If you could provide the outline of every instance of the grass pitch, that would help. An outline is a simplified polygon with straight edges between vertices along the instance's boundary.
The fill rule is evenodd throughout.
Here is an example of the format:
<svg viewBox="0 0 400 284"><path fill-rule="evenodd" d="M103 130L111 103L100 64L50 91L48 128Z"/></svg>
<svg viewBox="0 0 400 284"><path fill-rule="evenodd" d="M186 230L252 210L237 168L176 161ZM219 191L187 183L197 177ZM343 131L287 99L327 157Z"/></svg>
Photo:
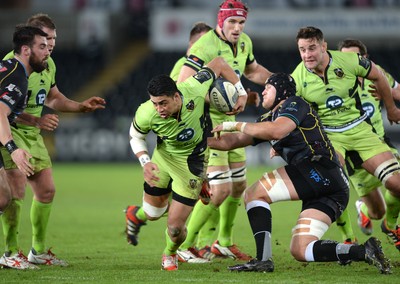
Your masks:
<svg viewBox="0 0 400 284"><path fill-rule="evenodd" d="M21 271L3 268L0 273L0 282L7 283L230 283L389 283L397 283L400 278L400 254L380 231L378 222L374 222L374 234L381 240L385 252L392 261L393 275L381 275L376 268L363 263L353 263L348 266L340 266L335 263L299 263L290 256L289 247L291 233L300 209L300 202L284 202L271 205L273 217L273 256L276 270L272 273L232 273L225 268L238 262L228 259L218 259L208 264L180 264L178 271L172 272L161 271L161 256L165 243L166 217L142 227L138 246L134 247L127 244L124 233L125 220L123 210L128 204L141 204L143 179L141 168L136 164L54 164L54 175L57 191L49 226L47 243L57 255L70 263L69 267L43 267L39 270L31 271ZM238 212L234 231L234 238L239 247L250 254L255 256L255 246L243 204ZM31 230L29 218L29 211L32 195L28 188L23 207L19 238L22 251L28 253L31 243ZM353 220L353 227L360 243L367 239L356 226L356 212L354 208L355 195L353 192L349 205ZM249 184L257 180L266 169L262 167L248 169ZM334 223L324 237L340 241L341 238Z"/></svg>

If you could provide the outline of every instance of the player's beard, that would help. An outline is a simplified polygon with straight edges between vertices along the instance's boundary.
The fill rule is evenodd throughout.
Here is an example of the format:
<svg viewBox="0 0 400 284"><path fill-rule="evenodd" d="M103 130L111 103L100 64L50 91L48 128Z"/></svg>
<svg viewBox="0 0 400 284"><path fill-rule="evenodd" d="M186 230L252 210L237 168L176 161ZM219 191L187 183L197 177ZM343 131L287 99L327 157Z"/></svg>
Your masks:
<svg viewBox="0 0 400 284"><path fill-rule="evenodd" d="M48 66L47 61L47 57L46 60L39 60L38 56L33 52L32 52L30 57L29 60L29 64L31 67L33 71L39 73L45 70Z"/></svg>

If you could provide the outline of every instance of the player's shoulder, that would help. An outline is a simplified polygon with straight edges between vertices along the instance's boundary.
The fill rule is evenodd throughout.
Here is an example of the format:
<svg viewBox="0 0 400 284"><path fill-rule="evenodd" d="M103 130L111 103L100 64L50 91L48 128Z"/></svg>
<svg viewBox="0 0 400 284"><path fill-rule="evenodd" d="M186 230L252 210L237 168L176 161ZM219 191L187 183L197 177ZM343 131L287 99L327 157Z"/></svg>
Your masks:
<svg viewBox="0 0 400 284"><path fill-rule="evenodd" d="M48 65L48 69L53 70L57 69L56 68L56 65L53 59L51 58L53 57L49 57L47 61Z"/></svg>
<svg viewBox="0 0 400 284"><path fill-rule="evenodd" d="M242 34L240 36L241 40L245 41L252 42L252 41L249 35L244 32L242 32Z"/></svg>
<svg viewBox="0 0 400 284"><path fill-rule="evenodd" d="M308 102L303 99L302 97L298 96L291 96L287 98L284 103L285 106L295 106L308 107L310 106Z"/></svg>
<svg viewBox="0 0 400 284"><path fill-rule="evenodd" d="M11 59L15 57L14 52L15 51L11 51L7 53L3 58L3 60L6 60Z"/></svg>
<svg viewBox="0 0 400 284"><path fill-rule="evenodd" d="M359 55L360 57L362 56L354 52L343 52L335 50L329 50L329 52L334 61L340 61L346 63L350 63L353 61L358 61Z"/></svg>

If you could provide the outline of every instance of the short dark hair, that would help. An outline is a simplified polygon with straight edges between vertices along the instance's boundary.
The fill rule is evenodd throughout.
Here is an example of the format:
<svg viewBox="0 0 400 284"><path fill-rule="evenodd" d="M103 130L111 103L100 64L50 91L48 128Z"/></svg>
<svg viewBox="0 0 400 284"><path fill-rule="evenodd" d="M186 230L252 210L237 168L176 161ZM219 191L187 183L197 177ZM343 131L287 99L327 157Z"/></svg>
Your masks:
<svg viewBox="0 0 400 284"><path fill-rule="evenodd" d="M300 28L297 34L296 39L297 43L299 40L300 39L311 39L315 38L316 39L320 42L323 42L324 40L324 36L321 30L318 28L310 26L306 27L304 27Z"/></svg>
<svg viewBox="0 0 400 284"><path fill-rule="evenodd" d="M16 26L13 36L14 53L19 54L21 53L21 50L22 46L26 45L30 47L32 47L34 43L36 34L37 35L47 37L47 33L43 32L40 28L22 24Z"/></svg>
<svg viewBox="0 0 400 284"><path fill-rule="evenodd" d="M212 27L207 24L208 23L202 22L198 22L193 25L193 26L190 33L190 40L195 36L203 32L207 32L213 29L212 28Z"/></svg>
<svg viewBox="0 0 400 284"><path fill-rule="evenodd" d="M175 81L167 75L163 74L156 76L152 78L148 84L147 89L148 94L155 97L160 96L164 96L173 97L176 92L178 92L178 90Z"/></svg>
<svg viewBox="0 0 400 284"><path fill-rule="evenodd" d="M340 51L344 48L356 47L359 48L359 52L362 56L367 55L367 48L363 42L357 39L348 38L338 43L338 50L340 50Z"/></svg>
<svg viewBox="0 0 400 284"><path fill-rule="evenodd" d="M45 27L51 29L51 30L55 30L56 28L56 26L52 19L48 16L48 14L39 13L30 17L27 21L27 25L33 26L42 29Z"/></svg>

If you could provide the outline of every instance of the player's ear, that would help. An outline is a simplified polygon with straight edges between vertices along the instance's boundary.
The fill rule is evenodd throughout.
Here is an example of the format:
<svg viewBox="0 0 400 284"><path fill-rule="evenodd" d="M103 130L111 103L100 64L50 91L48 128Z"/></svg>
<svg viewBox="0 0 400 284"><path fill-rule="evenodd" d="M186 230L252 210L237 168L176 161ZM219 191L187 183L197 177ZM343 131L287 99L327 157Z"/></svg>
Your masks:
<svg viewBox="0 0 400 284"><path fill-rule="evenodd" d="M322 50L324 54L327 50L328 48L328 45L326 41L325 40L322 44Z"/></svg>

